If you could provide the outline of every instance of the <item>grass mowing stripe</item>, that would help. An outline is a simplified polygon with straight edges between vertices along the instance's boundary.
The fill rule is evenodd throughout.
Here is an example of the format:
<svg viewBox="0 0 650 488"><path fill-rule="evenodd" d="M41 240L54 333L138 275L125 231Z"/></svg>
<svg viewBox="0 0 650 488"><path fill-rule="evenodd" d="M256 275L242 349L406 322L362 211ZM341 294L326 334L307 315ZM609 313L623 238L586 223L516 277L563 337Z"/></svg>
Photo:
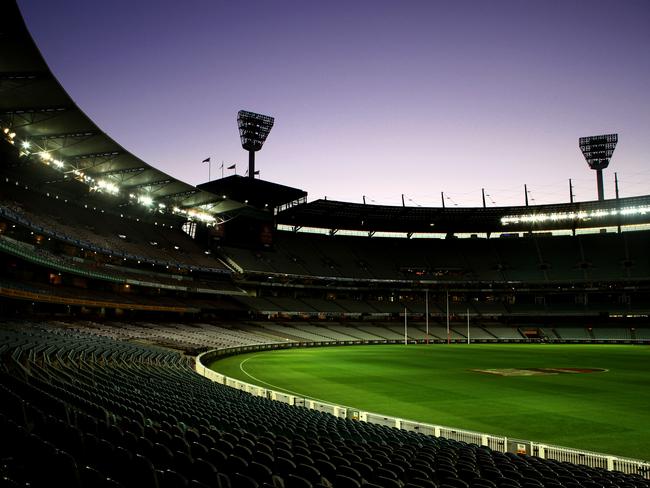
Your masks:
<svg viewBox="0 0 650 488"><path fill-rule="evenodd" d="M299 395L342 405L352 405L357 409L430 423L643 459L650 459L650 425L647 407L650 403L650 347L611 345L537 345L489 344L483 345L437 345L423 346L383 345L293 349L254 353L256 359L245 364L246 373L285 390L300 391ZM505 377L471 371L492 368L604 368L610 371L584 374L561 374L545 376ZM224 358L213 365L213 369L229 376L249 381L238 365L252 354Z"/></svg>

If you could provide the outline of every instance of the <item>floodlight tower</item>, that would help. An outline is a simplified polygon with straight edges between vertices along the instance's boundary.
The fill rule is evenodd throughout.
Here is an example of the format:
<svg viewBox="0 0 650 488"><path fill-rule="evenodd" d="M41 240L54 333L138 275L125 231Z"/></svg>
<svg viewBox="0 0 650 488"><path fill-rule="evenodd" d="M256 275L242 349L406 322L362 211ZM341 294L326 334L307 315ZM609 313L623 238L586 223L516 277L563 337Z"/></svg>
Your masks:
<svg viewBox="0 0 650 488"><path fill-rule="evenodd" d="M254 178L255 174L255 153L261 149L274 123L274 118L269 116L263 115L242 110L239 110L237 119L242 147L249 152L249 159L248 178Z"/></svg>
<svg viewBox="0 0 650 488"><path fill-rule="evenodd" d="M602 170L608 166L618 141L618 134L607 134L602 135L579 138L579 146L590 168L597 171L597 178L598 200L604 200L603 175Z"/></svg>

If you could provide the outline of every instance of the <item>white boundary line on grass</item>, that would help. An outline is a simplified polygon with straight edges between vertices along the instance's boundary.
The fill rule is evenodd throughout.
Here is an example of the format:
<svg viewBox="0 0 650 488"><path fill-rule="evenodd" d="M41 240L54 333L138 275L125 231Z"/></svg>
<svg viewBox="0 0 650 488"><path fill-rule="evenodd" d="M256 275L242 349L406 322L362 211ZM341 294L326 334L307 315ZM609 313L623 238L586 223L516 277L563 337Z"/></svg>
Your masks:
<svg viewBox="0 0 650 488"><path fill-rule="evenodd" d="M256 354L245 359L241 361L239 365L239 369L247 376L254 381L260 383L264 384L272 388L297 396L307 399L313 400L330 405L341 406L347 408L354 408L340 404L334 404L328 401L314 397L306 395L303 393L298 392L278 386L260 379L251 374L244 369L244 364L248 361L262 355L263 354Z"/></svg>

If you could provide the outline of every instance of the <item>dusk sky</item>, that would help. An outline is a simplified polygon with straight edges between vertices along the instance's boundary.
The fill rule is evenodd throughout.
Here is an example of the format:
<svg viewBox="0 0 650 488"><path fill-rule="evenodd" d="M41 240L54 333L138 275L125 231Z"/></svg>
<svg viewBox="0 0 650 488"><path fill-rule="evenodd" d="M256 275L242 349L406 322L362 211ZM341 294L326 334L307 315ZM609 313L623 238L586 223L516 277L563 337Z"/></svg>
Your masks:
<svg viewBox="0 0 650 488"><path fill-rule="evenodd" d="M243 109L275 116L275 125L256 161L263 179L305 189L311 199L324 198L358 202L400 204L404 192L407 205L440 206L440 192L445 191L447 206L481 206L481 187L486 188L488 206L524 204L523 184L527 183L532 204L568 202L568 178L573 178L577 200L596 200L595 173L588 168L578 148L578 137L618 131L620 141L605 175L605 197L613 197L614 171L618 172L622 197L650 193L650 168L647 145L650 141L650 0L467 1L312 1L114 0L103 2L83 0L18 0L28 27L48 64L73 99L105 132L144 161L192 185L207 181L208 167L200 161L211 156L213 178L221 176L220 163L236 164L239 175L247 168L247 156L240 145L236 122L237 111Z"/></svg>

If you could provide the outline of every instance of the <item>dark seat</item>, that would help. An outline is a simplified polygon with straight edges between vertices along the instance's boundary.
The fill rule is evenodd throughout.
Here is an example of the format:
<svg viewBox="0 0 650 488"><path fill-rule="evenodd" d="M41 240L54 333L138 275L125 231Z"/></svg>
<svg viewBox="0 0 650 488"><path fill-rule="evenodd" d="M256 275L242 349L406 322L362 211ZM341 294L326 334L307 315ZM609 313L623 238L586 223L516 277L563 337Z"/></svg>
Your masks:
<svg viewBox="0 0 650 488"><path fill-rule="evenodd" d="M360 488L362 484L358 481L345 475L337 474L335 477L334 486L337 488Z"/></svg>
<svg viewBox="0 0 650 488"><path fill-rule="evenodd" d="M171 469L163 470L162 477L162 481L163 482L159 483L160 488L188 488L188 481L186 477Z"/></svg>
<svg viewBox="0 0 650 488"><path fill-rule="evenodd" d="M243 473L247 471L248 467L248 462L242 458L238 456L234 455L229 455L226 462L223 467L225 471L229 474L236 473Z"/></svg>
<svg viewBox="0 0 650 488"><path fill-rule="evenodd" d="M335 465L331 462L326 460L318 459L314 461L316 468L320 471L321 475L327 479L331 482L333 482L336 475L336 469Z"/></svg>
<svg viewBox="0 0 650 488"><path fill-rule="evenodd" d="M285 477L285 488L313 488L313 484L307 479L301 476L290 474Z"/></svg>
<svg viewBox="0 0 650 488"><path fill-rule="evenodd" d="M402 488L402 485L398 480L382 476L378 476L374 482L385 488Z"/></svg>
<svg viewBox="0 0 650 488"><path fill-rule="evenodd" d="M445 485L449 487L458 488L469 488L469 484L461 479L459 478L454 478L448 477L450 478L446 478L442 481L441 485Z"/></svg>
<svg viewBox="0 0 650 488"><path fill-rule="evenodd" d="M211 462L206 460L202 458L199 458L194 461L193 468L191 475L191 478L206 484L209 486L213 486L217 484L217 474L218 472L216 468Z"/></svg>
<svg viewBox="0 0 650 488"><path fill-rule="evenodd" d="M497 486L495 482L491 480L485 478L477 477L479 478L474 478L470 483L470 487L473 488L497 488Z"/></svg>
<svg viewBox="0 0 650 488"><path fill-rule="evenodd" d="M344 475L353 479L361 483L362 479L361 473L357 470L349 466L343 465L337 466L337 474Z"/></svg>
<svg viewBox="0 0 650 488"><path fill-rule="evenodd" d="M218 486L216 485L208 485L197 480L193 479L189 481L188 488L211 488L211 486Z"/></svg>
<svg viewBox="0 0 650 488"><path fill-rule="evenodd" d="M285 477L289 474L295 474L297 469L296 465L293 461L289 459L284 457L278 456L275 460L275 472L281 476Z"/></svg>
<svg viewBox="0 0 650 488"><path fill-rule="evenodd" d="M421 488L438 488L437 484L431 480L427 479L416 478L412 478L407 484L413 484Z"/></svg>
<svg viewBox="0 0 650 488"><path fill-rule="evenodd" d="M297 474L302 477L311 482L309 483L315 484L320 482L322 478L320 471L316 467L312 465L304 464L297 464Z"/></svg>
<svg viewBox="0 0 650 488"><path fill-rule="evenodd" d="M238 472L237 472L230 475L230 480L232 485L237 488L259 488L258 482L251 477Z"/></svg>
<svg viewBox="0 0 650 488"><path fill-rule="evenodd" d="M154 466L149 459L137 453L133 458L127 470L125 469L128 473L124 483L128 488L158 488L158 483Z"/></svg>
<svg viewBox="0 0 650 488"><path fill-rule="evenodd" d="M273 473L270 467L252 460L249 464L247 473L261 485L266 482L271 482Z"/></svg>

